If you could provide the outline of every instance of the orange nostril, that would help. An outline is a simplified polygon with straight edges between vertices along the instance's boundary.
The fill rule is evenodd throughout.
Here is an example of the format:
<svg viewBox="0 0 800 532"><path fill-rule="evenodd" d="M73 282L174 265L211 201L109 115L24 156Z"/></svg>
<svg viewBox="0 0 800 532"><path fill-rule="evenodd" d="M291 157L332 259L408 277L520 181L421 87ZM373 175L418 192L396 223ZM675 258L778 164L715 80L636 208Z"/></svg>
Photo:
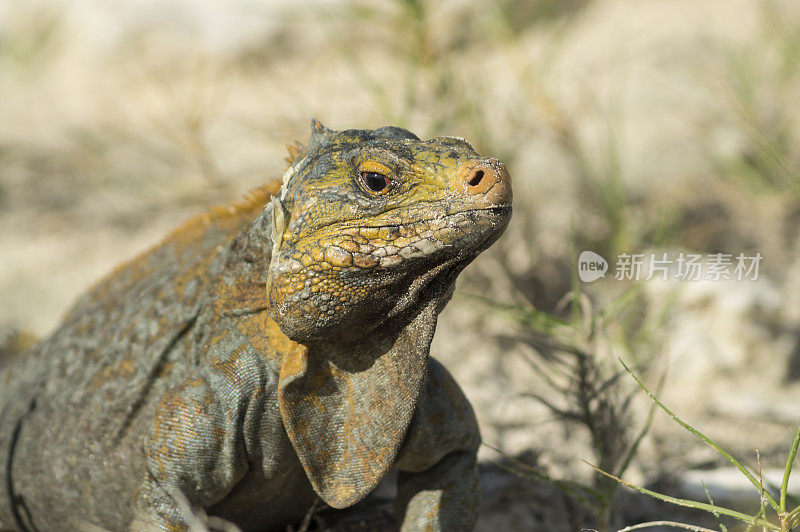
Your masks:
<svg viewBox="0 0 800 532"><path fill-rule="evenodd" d="M475 161L464 168L460 174L456 174L453 185L469 195L477 195L484 194L502 179L497 170L491 166L483 163Z"/></svg>
<svg viewBox="0 0 800 532"><path fill-rule="evenodd" d="M490 206L509 205L511 201L511 189L510 178L504 165L495 159L486 158L484 159L474 159L463 163L460 167L450 178L449 186L454 193L466 195L476 205L486 205Z"/></svg>
<svg viewBox="0 0 800 532"><path fill-rule="evenodd" d="M477 186L480 183L484 176L484 171L482 170L476 170L468 181L468 185L471 187Z"/></svg>

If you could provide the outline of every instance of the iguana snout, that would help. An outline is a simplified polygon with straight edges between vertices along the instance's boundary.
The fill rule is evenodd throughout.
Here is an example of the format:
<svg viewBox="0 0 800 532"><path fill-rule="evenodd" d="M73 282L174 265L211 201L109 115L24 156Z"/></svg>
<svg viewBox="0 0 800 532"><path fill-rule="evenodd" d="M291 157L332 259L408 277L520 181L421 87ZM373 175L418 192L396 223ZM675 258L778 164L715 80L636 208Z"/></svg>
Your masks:
<svg viewBox="0 0 800 532"><path fill-rule="evenodd" d="M472 198L478 208L494 208L511 205L511 180L505 165L495 158L484 158L467 161L458 172L454 173L450 186L455 191L466 195Z"/></svg>
<svg viewBox="0 0 800 532"><path fill-rule="evenodd" d="M448 136L423 141L407 130L391 127L369 130L332 131L314 121L308 148L293 147L292 163L284 178L282 197L273 205L276 231L270 265L268 287L272 317L289 337L296 341L337 337L358 338L418 303L433 292L449 290L458 272L499 237L511 217L511 181L505 166L497 159L482 157L463 139Z"/></svg>

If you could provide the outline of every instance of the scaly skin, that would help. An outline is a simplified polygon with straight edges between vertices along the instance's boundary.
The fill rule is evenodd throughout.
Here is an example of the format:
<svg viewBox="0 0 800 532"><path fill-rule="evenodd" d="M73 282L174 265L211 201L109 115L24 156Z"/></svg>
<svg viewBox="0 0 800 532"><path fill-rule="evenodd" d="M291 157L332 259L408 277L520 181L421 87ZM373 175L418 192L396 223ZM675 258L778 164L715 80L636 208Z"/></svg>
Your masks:
<svg viewBox="0 0 800 532"><path fill-rule="evenodd" d="M187 530L193 518L190 506L230 520L246 530L280 529L302 517L317 496L338 509L363 499L393 466L400 471L396 514L402 530L468 530L475 524L479 486L475 457L480 438L471 407L447 371L428 355L438 314L447 302L459 271L502 234L510 218L511 183L501 162L478 156L464 140L446 137L423 141L402 128L334 132L314 121L308 148L295 144L283 183L273 182L254 191L246 201L193 219L158 246L113 272L79 300L53 333L0 373L0 480L0 518L9 528L63 531L91 524L112 530L143 529Z"/></svg>

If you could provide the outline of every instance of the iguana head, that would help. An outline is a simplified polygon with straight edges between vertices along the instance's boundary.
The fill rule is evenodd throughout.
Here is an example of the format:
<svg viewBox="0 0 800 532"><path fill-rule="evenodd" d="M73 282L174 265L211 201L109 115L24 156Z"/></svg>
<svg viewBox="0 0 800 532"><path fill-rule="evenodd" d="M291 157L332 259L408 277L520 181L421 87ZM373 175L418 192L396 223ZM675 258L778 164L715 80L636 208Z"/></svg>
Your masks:
<svg viewBox="0 0 800 532"><path fill-rule="evenodd" d="M448 300L457 274L504 231L511 214L511 189L507 169L496 159L481 157L462 138L442 137L424 141L404 129L389 127L372 130L331 131L314 120L309 147L293 146L281 193L265 211L255 226L271 228L267 285L269 314L291 341L280 347L278 401L285 429L314 489L328 505L341 508L351 505L368 494L391 467L404 440L424 379L438 312Z"/></svg>
<svg viewBox="0 0 800 532"><path fill-rule="evenodd" d="M333 131L312 120L312 134L307 148L295 145L280 196L273 202L274 234L268 281L271 315L287 336L297 341L356 339L419 304L433 285L450 289L457 273L502 234L511 216L511 185L505 166L496 159L479 156L465 140L447 136L424 141L403 128L385 127L374 130Z"/></svg>

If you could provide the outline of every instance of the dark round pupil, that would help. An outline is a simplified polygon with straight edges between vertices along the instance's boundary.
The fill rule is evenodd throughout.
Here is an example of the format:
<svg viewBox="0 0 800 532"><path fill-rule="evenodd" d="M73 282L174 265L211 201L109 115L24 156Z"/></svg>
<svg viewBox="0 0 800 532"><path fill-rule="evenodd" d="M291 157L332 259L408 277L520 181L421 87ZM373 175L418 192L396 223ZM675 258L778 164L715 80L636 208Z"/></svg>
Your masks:
<svg viewBox="0 0 800 532"><path fill-rule="evenodd" d="M375 192L380 192L388 186L388 179L383 175L379 173L375 172L362 172L361 174L365 184L369 189Z"/></svg>

